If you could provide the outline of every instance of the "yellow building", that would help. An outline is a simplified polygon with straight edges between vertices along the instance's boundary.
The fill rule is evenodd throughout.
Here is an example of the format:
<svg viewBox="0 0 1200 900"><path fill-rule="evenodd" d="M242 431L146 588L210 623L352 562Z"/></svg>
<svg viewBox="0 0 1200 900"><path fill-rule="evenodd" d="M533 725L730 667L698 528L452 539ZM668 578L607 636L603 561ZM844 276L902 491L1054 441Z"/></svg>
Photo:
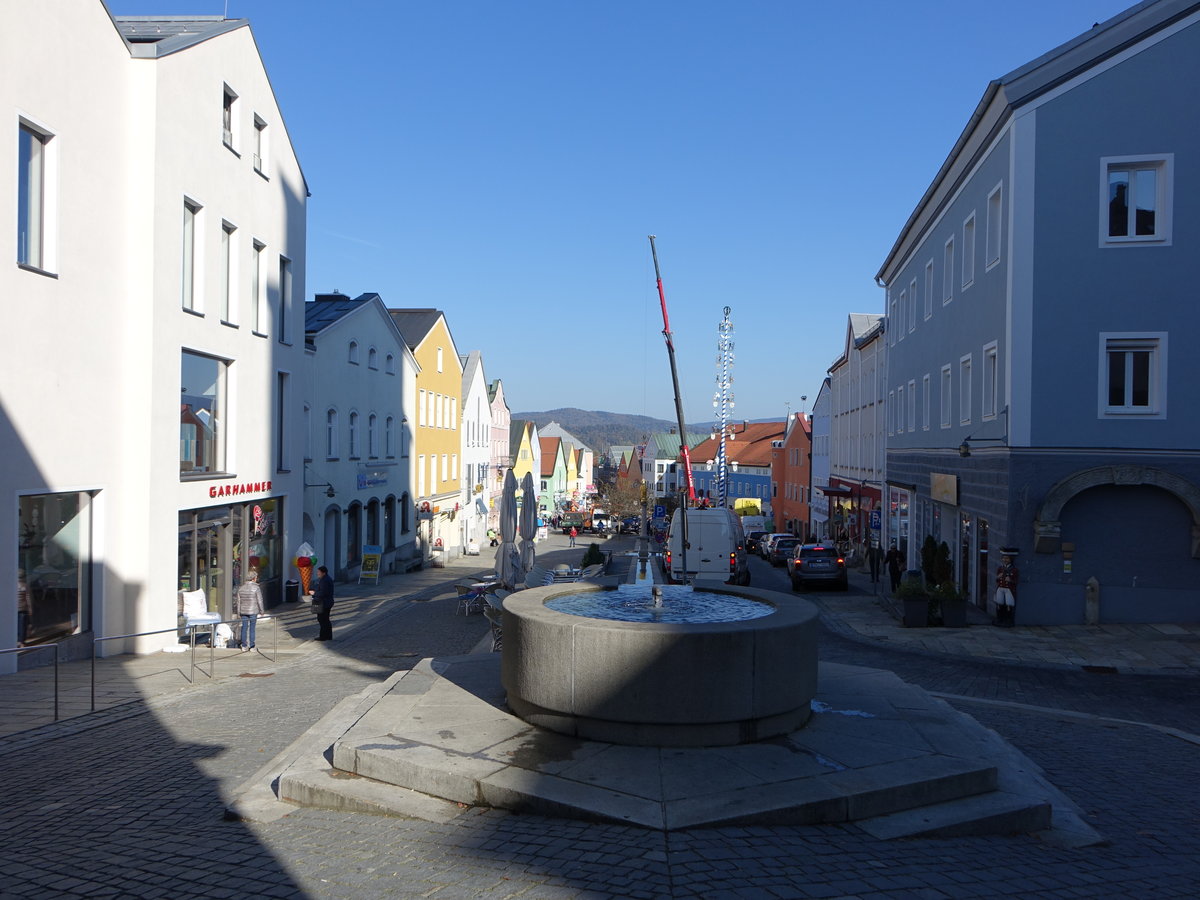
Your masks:
<svg viewBox="0 0 1200 900"><path fill-rule="evenodd" d="M455 521L460 510L461 495L460 468L461 436L459 426L461 418L462 364L444 313L436 309L394 309L388 311L419 366L416 378L416 410L410 414L413 439L411 458L418 523L418 539L425 555L435 563L463 552Z"/></svg>

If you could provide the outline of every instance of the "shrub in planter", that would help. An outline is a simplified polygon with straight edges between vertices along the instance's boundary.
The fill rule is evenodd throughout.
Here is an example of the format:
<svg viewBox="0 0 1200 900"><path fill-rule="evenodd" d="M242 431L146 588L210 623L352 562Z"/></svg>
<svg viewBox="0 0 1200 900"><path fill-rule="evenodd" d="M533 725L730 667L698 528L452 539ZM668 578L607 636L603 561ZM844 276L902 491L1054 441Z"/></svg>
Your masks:
<svg viewBox="0 0 1200 900"><path fill-rule="evenodd" d="M942 625L946 627L966 627L966 599L960 592L952 580L947 580L936 586L931 595L932 599L938 604Z"/></svg>
<svg viewBox="0 0 1200 900"><path fill-rule="evenodd" d="M906 577L901 583L896 594L903 606L903 613L902 624L906 627L927 627L930 623L930 612L932 599L919 577Z"/></svg>
<svg viewBox="0 0 1200 900"><path fill-rule="evenodd" d="M592 543L588 547L582 559L581 568L585 568L590 565L597 564L603 564L605 561L605 557L598 544Z"/></svg>

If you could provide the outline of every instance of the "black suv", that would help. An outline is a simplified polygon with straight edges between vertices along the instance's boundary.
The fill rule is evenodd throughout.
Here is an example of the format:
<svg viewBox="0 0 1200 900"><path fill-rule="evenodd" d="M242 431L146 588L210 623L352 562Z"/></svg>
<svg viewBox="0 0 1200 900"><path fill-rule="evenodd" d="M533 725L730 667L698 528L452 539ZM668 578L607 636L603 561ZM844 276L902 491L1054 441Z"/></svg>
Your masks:
<svg viewBox="0 0 1200 900"><path fill-rule="evenodd" d="M793 591L799 591L814 582L819 583L825 582L834 583L839 590L848 590L848 579L845 561L834 545L821 543L798 544L787 564Z"/></svg>
<svg viewBox="0 0 1200 900"><path fill-rule="evenodd" d="M758 554L760 552L758 547L759 541L767 532L763 531L751 531L746 534L746 552Z"/></svg>

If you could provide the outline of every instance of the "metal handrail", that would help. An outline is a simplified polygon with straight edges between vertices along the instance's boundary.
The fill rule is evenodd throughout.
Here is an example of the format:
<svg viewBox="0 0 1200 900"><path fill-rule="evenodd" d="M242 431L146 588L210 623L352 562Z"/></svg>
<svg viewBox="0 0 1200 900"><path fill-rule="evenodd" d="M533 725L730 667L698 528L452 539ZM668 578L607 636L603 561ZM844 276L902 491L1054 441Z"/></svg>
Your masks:
<svg viewBox="0 0 1200 900"><path fill-rule="evenodd" d="M54 650L53 658L54 676L54 721L58 722L59 714L59 675L57 643L50 643L21 647L0 649L0 654L36 652L44 650Z"/></svg>

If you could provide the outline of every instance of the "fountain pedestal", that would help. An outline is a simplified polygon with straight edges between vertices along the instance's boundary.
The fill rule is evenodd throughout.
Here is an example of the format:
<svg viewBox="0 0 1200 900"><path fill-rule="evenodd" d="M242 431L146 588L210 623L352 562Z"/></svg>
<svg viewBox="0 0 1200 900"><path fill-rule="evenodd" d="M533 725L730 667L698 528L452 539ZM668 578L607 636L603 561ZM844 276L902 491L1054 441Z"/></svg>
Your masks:
<svg viewBox="0 0 1200 900"><path fill-rule="evenodd" d="M530 724L565 734L617 744L695 747L748 743L794 731L808 721L817 686L817 610L809 601L774 592L718 584L702 585L717 595L733 595L768 604L775 610L767 616L742 621L681 624L612 621L565 614L545 607L546 600L605 588L579 583L524 590L505 599L502 680L510 710Z"/></svg>

